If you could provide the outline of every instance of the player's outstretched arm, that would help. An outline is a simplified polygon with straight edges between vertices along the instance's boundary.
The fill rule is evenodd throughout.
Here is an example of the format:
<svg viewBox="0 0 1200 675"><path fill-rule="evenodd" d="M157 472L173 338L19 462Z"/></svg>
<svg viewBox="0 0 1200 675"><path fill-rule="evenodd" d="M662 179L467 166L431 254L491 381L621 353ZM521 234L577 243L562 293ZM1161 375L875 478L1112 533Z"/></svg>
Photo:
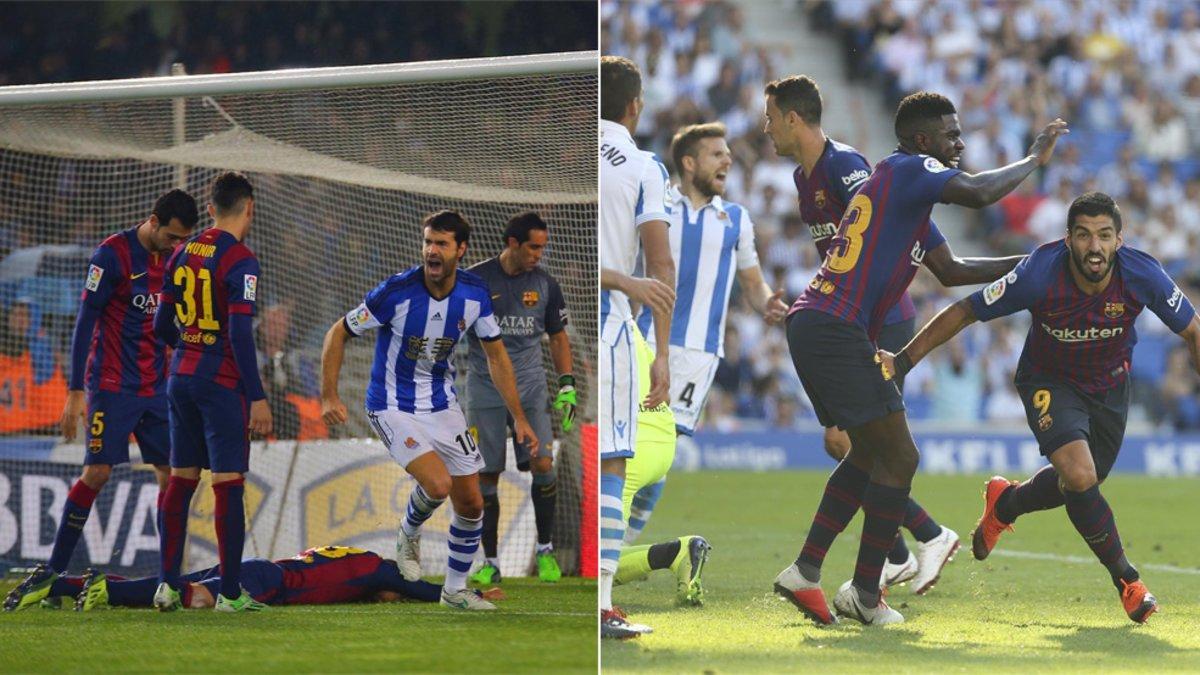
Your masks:
<svg viewBox="0 0 1200 675"><path fill-rule="evenodd" d="M961 173L950 179L943 188L942 201L972 208L981 208L994 203L1014 189L1035 170L1050 161L1058 138L1070 132L1062 119L1055 119L1040 133L1031 146L1027 157L1004 167L975 174Z"/></svg>
<svg viewBox="0 0 1200 675"><path fill-rule="evenodd" d="M754 265L737 271L739 286L743 289L752 308L763 317L766 323L773 325L779 323L786 315L789 307L782 299L784 289L773 291L764 279L760 266Z"/></svg>
<svg viewBox="0 0 1200 675"><path fill-rule="evenodd" d="M326 424L334 426L344 423L348 420L348 412L338 393L338 381L344 356L345 341L350 335L345 326L344 319L339 318L328 330L324 339L321 357L321 391L322 417Z"/></svg>
<svg viewBox="0 0 1200 675"><path fill-rule="evenodd" d="M510 414L514 421L514 429L517 442L525 443L531 449L531 456L536 457L540 454L539 440L528 421L520 402L511 362L502 340L498 339L480 340L488 362L489 373L496 388L501 395Z"/></svg>
<svg viewBox="0 0 1200 675"><path fill-rule="evenodd" d="M670 313L673 309L675 295L674 286L660 282L656 279L635 277L607 268L601 268L601 288L609 290L616 290L625 294L632 302L648 306L652 312L664 312Z"/></svg>
<svg viewBox="0 0 1200 675"><path fill-rule="evenodd" d="M934 349L948 341L976 320L969 298L964 298L944 309L928 322L900 352L894 355L884 350L879 350L878 354L886 377L902 377L914 366Z"/></svg>
<svg viewBox="0 0 1200 675"><path fill-rule="evenodd" d="M977 257L961 258L954 254L948 242L926 253L924 264L943 286L950 287L988 283L1005 275L1024 259L1024 255L990 258Z"/></svg>

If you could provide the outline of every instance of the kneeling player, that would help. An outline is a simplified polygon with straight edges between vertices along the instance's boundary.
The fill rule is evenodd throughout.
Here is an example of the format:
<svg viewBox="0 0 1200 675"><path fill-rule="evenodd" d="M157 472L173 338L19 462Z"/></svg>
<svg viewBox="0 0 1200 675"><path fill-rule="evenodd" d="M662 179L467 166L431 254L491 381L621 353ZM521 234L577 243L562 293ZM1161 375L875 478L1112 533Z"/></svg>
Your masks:
<svg viewBox="0 0 1200 675"><path fill-rule="evenodd" d="M1065 506L1070 521L1108 571L1130 619L1141 624L1157 609L1157 602L1126 557L1111 509L1098 488L1114 464L1123 438L1130 395L1129 365L1135 340L1134 320L1147 307L1187 343L1194 366L1200 370L1200 326L1193 306L1152 256L1122 244L1120 210L1110 196L1093 191L1076 198L1068 210L1066 240L1043 244L1008 275L940 312L897 356L881 351L885 368L902 375L929 352L978 319L985 321L1028 309L1033 319L1014 381L1026 408L1028 424L1050 464L1022 484L996 476L986 484L984 513L972 535L974 557L985 560L1003 532L1022 514Z"/></svg>
<svg viewBox="0 0 1200 675"><path fill-rule="evenodd" d="M632 546L629 539L621 551L614 584L622 584L643 579L656 569L670 569L677 577L677 598L681 603L702 605L704 592L701 575L711 547L703 537L692 535L653 545ZM665 401L654 408L638 405L636 455L627 461L623 500L624 516L628 522L634 504L650 488L660 489L673 461L676 448L676 422L671 407ZM633 331L639 374L640 400L644 400L649 390L649 366L654 354L640 332ZM639 533L645 525L644 520L636 526Z"/></svg>

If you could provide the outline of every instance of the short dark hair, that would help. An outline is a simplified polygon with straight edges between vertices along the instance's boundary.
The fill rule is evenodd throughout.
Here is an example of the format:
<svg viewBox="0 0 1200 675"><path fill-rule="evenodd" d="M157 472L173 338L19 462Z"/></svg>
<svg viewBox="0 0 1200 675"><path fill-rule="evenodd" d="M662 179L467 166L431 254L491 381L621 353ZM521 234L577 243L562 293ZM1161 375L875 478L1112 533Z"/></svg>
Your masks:
<svg viewBox="0 0 1200 675"><path fill-rule="evenodd" d="M934 121L940 121L942 116L957 113L955 106L948 98L938 93L926 91L921 91L905 97L900 103L895 116L894 129L897 139L910 139L915 133L924 129L927 124Z"/></svg>
<svg viewBox="0 0 1200 675"><path fill-rule="evenodd" d="M509 219L504 232L504 239L506 247L509 238L515 238L519 245L529 240L531 230L537 230L548 231L548 226L538 213L531 211L527 211L518 214Z"/></svg>
<svg viewBox="0 0 1200 675"><path fill-rule="evenodd" d="M193 229L199 221L198 209L195 199L186 191L179 189L172 189L159 197L155 202L151 213L156 216L160 226L168 226L173 219L177 219L187 229Z"/></svg>
<svg viewBox="0 0 1200 675"><path fill-rule="evenodd" d="M253 198L253 187L244 174L234 171L226 171L215 178L211 187L211 200L218 215L229 215L239 210L244 200Z"/></svg>
<svg viewBox="0 0 1200 675"><path fill-rule="evenodd" d="M775 80L767 84L764 91L766 95L775 97L776 104L785 114L789 111L796 112L805 123L811 125L819 125L821 121L823 105L819 89L815 81L810 77L803 75L795 75Z"/></svg>
<svg viewBox="0 0 1200 675"><path fill-rule="evenodd" d="M1067 229L1069 233L1075 223L1076 217L1081 215L1088 216L1108 216L1112 218L1115 229L1119 234L1122 228L1122 220L1120 210L1115 201L1107 194L1096 191L1091 191L1078 196L1070 205L1067 217Z"/></svg>
<svg viewBox="0 0 1200 675"><path fill-rule="evenodd" d="M629 104L640 96L642 91L641 75L637 66L630 59L619 56L602 56L601 61L601 119L620 122Z"/></svg>
<svg viewBox="0 0 1200 675"><path fill-rule="evenodd" d="M449 232L454 234L456 244L461 244L469 241L471 226L467 219L460 212L450 209L444 209L427 215L422 222L422 228L428 227L435 231L444 232Z"/></svg>
<svg viewBox="0 0 1200 675"><path fill-rule="evenodd" d="M709 138L725 138L727 129L721 121L712 123L696 124L684 127L675 134L672 140L670 150L673 163L677 172L682 176L682 159L687 156L691 156L695 154L697 146L702 139Z"/></svg>

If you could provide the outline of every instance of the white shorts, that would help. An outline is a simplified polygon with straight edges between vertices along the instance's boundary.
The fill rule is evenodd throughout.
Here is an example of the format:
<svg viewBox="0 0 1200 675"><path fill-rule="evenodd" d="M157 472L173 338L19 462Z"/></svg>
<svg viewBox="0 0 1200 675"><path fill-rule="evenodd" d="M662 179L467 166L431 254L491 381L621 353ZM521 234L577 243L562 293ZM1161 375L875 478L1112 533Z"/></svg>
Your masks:
<svg viewBox="0 0 1200 675"><path fill-rule="evenodd" d="M469 432L461 409L456 405L438 412L417 414L394 410L367 411L368 419L393 458L403 469L412 461L423 454L433 451L441 458L451 476L462 476L478 473L483 466L483 461L474 439Z"/></svg>
<svg viewBox="0 0 1200 675"><path fill-rule="evenodd" d="M687 435L692 435L712 385L719 362L719 357L715 354L695 349L673 346L670 352L671 408L675 416L677 432Z"/></svg>
<svg viewBox="0 0 1200 675"><path fill-rule="evenodd" d="M631 321L625 321L616 332L613 343L601 339L599 356L600 370L600 451L602 459L634 457L635 439L639 384L637 373L637 366L631 331L638 330Z"/></svg>

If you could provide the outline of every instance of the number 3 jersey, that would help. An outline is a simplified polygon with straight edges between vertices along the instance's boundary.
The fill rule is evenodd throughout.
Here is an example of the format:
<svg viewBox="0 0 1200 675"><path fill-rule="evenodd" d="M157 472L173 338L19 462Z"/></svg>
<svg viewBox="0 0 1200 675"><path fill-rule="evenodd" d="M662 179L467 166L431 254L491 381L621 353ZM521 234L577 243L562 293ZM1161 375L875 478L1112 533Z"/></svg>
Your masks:
<svg viewBox="0 0 1200 675"><path fill-rule="evenodd" d="M138 240L136 226L106 238L95 251L91 259L81 301L101 313L91 340L84 383L73 368L71 389L84 388L90 392L105 391L144 396L161 394L165 376L165 347L153 333L153 320L163 282L163 259L147 251Z"/></svg>
<svg viewBox="0 0 1200 675"><path fill-rule="evenodd" d="M466 270L457 269L455 286L446 297L439 299L432 297L425 284L423 267L418 266L385 280L365 296L364 301L344 316L344 327L354 336L361 335L370 328L385 327L378 334L366 404L368 411L398 410L410 413L438 412L456 404L457 395L453 385L455 370L451 358L458 340L472 327L480 340L489 341L500 339L501 332L494 313L487 285L482 278Z"/></svg>
<svg viewBox="0 0 1200 675"><path fill-rule="evenodd" d="M929 219L933 206L940 201L944 185L961 171L944 165L932 157L898 150L876 165L874 172L849 201L821 268L792 308L792 312L810 308L862 326L872 341L877 339L888 313L906 291L927 251L941 245L945 239Z"/></svg>
<svg viewBox="0 0 1200 675"><path fill-rule="evenodd" d="M210 228L181 245L168 263L163 286L163 302L174 302L180 333L170 370L171 374L202 377L232 389L240 388L240 378L229 337L229 318L233 313L254 316L260 263L249 248L230 233L214 228Z"/></svg>

